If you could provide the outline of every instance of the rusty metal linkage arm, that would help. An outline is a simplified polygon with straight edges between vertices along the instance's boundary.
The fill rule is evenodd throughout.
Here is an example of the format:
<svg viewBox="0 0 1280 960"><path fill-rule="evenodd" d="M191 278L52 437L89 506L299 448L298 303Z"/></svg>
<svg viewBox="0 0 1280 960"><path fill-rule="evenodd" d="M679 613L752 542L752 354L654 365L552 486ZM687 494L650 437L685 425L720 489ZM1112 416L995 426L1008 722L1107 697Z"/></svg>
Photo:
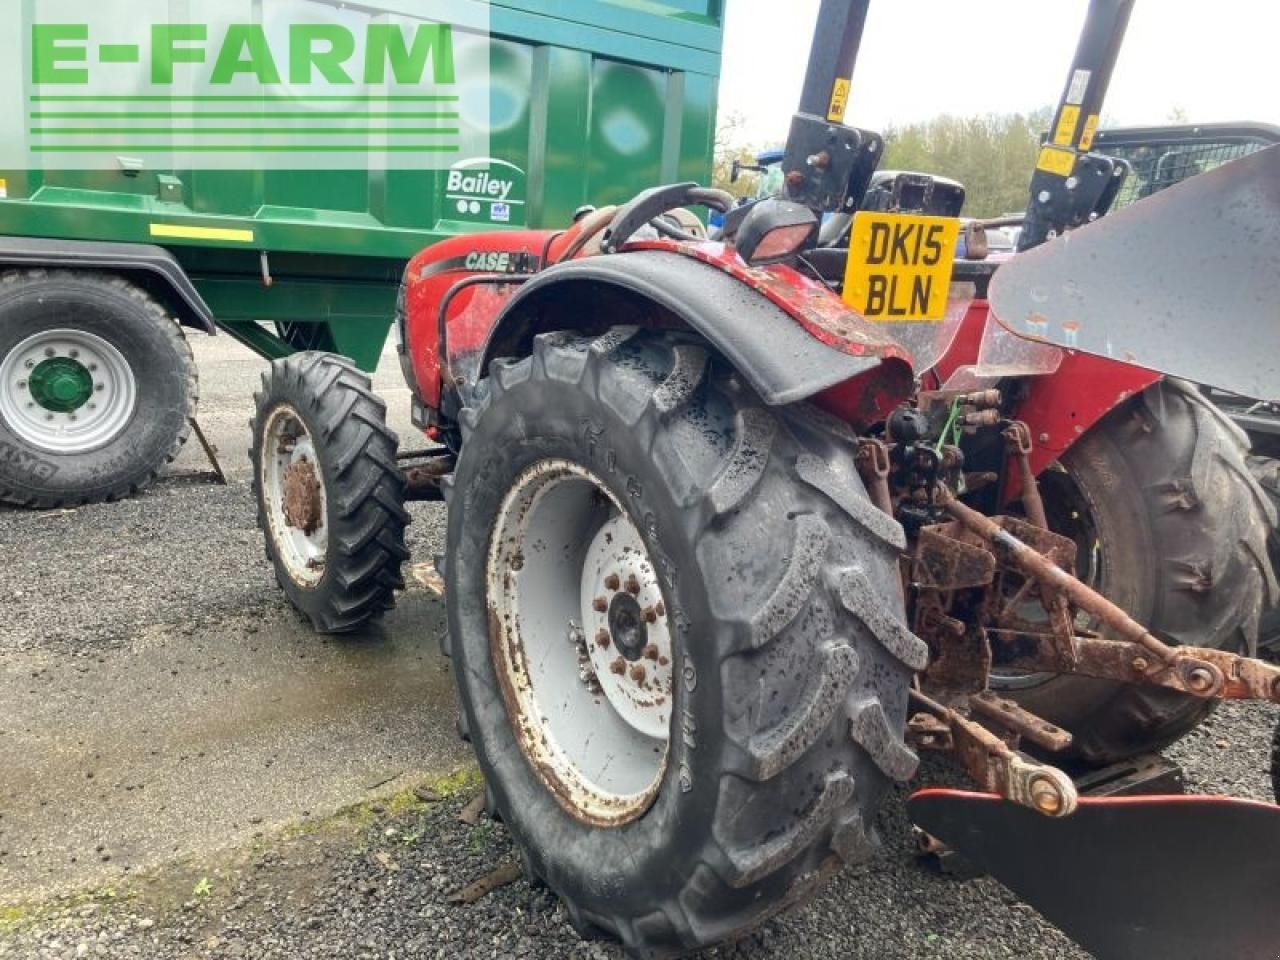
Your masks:
<svg viewBox="0 0 1280 960"><path fill-rule="evenodd" d="M1073 782L1064 772L1054 767L1033 762L1018 754L996 735L978 723L936 702L920 691L914 689L911 693L913 708L921 712L912 721L912 727L922 747L950 749L970 777L984 789L1050 817L1066 817L1074 812L1078 803L1078 795Z"/></svg>
<svg viewBox="0 0 1280 960"><path fill-rule="evenodd" d="M949 489L939 486L938 503L961 525L990 544L996 555L1045 588L1064 596L1075 606L1096 617L1109 630L1123 639L1119 641L1082 637L1074 639L1079 662L1072 672L1105 678L1153 683L1206 699L1259 699L1280 703L1280 668L1229 652L1186 647L1172 647L1162 642L1117 606L985 516L963 504Z"/></svg>

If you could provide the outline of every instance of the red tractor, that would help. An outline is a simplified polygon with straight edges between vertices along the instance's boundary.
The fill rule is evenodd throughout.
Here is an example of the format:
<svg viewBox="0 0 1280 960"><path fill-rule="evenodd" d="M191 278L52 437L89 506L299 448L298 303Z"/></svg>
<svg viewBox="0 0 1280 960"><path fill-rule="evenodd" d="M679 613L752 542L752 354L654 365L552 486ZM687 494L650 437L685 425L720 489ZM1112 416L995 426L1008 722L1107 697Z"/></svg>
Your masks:
<svg viewBox="0 0 1280 960"><path fill-rule="evenodd" d="M354 631L389 608L402 584L406 498L445 498L449 511L443 574L463 736L475 747L490 800L522 851L527 872L559 894L578 930L618 937L634 955L670 956L731 939L808 896L831 872L872 852L876 810L891 784L913 778L921 750L950 754L986 795L922 793L911 805L920 826L994 872L1101 956L1119 956L1143 929L1142 955L1264 957L1280 942L1277 916L1246 896L1211 923L1170 896L1142 895L1137 879L1169 848L1198 870L1229 856L1240 885L1276 883L1275 811L1232 801L1097 801L1081 795L1071 775L1155 751L1188 732L1222 698L1280 701L1280 669L1254 659L1258 618L1278 600L1266 545L1277 518L1246 467L1247 442L1192 382L1258 397L1274 372L1280 209L1280 149L1266 150L1093 223L1123 181L1125 165L1089 151L1132 0L1096 0L1033 186L1022 252L1008 264L955 263L957 219L859 212L846 251L819 248L821 216L857 211L883 152L879 136L842 123L867 3L823 0L805 91L784 158L788 195L736 208L732 197L688 183L651 189L623 206L593 210L562 230L486 233L444 241L419 254L406 272L398 330L417 423L441 449L406 462L366 377L338 357L306 353L278 362L266 379L255 427L255 483L269 550L285 592L322 632ZM1054 909L1073 882L1081 889L1119 890L1112 908ZM1251 817L1252 868L1218 834ZM724 235L709 240L689 207L723 212ZM1040 851L1076 861L1043 868Z"/></svg>

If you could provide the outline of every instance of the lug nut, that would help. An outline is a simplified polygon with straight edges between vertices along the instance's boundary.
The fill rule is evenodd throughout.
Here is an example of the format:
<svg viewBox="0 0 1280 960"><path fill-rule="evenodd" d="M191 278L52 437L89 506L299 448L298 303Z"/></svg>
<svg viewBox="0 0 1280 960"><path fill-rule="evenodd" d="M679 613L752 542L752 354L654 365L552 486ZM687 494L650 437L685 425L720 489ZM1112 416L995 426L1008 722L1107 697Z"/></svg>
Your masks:
<svg viewBox="0 0 1280 960"><path fill-rule="evenodd" d="M651 606L644 610L643 615L647 623L652 624L657 622L658 615L655 607Z"/></svg>
<svg viewBox="0 0 1280 960"><path fill-rule="evenodd" d="M52 348L45 348L44 354L46 358L54 358L56 355L56 351Z"/></svg>
<svg viewBox="0 0 1280 960"><path fill-rule="evenodd" d="M625 676L627 669L627 665L626 661L623 657L619 657L609 666L612 673L618 676Z"/></svg>
<svg viewBox="0 0 1280 960"><path fill-rule="evenodd" d="M634 596L638 595L641 591L641 586L637 577L633 574L629 575L625 585L626 591Z"/></svg>
<svg viewBox="0 0 1280 960"><path fill-rule="evenodd" d="M607 613L609 608L609 602L607 598L603 597L596 597L593 603L594 610L599 613Z"/></svg>
<svg viewBox="0 0 1280 960"><path fill-rule="evenodd" d="M621 586L621 582L619 576L616 574L610 574L604 581L606 588L611 591L616 592L620 590Z"/></svg>
<svg viewBox="0 0 1280 960"><path fill-rule="evenodd" d="M1215 683L1215 679L1212 673L1206 668L1201 667L1191 671L1187 679L1188 686L1191 691L1198 694L1206 694L1213 690Z"/></svg>
<svg viewBox="0 0 1280 960"><path fill-rule="evenodd" d="M643 684L647 677L647 672L644 666L640 664L635 664L631 669L630 674L632 681L637 684Z"/></svg>
<svg viewBox="0 0 1280 960"><path fill-rule="evenodd" d="M647 659L653 662L658 662L660 655L660 651L656 644L649 644L643 652L643 656Z"/></svg>
<svg viewBox="0 0 1280 960"><path fill-rule="evenodd" d="M102 392L106 389L104 384L96 384L94 388L96 392Z"/></svg>
<svg viewBox="0 0 1280 960"><path fill-rule="evenodd" d="M17 388L21 390L26 390L28 385L26 380L17 382Z"/></svg>
<svg viewBox="0 0 1280 960"><path fill-rule="evenodd" d="M612 641L611 635L608 629L601 628L596 635L596 644L602 649L607 649L610 645Z"/></svg>
<svg viewBox="0 0 1280 960"><path fill-rule="evenodd" d="M77 349L73 349L68 352L71 359L79 359L80 353Z"/></svg>
<svg viewBox="0 0 1280 960"><path fill-rule="evenodd" d="M1063 810L1064 799L1060 790L1056 785L1046 778L1038 778L1032 784L1030 793L1035 809L1042 814L1048 816L1056 816Z"/></svg>

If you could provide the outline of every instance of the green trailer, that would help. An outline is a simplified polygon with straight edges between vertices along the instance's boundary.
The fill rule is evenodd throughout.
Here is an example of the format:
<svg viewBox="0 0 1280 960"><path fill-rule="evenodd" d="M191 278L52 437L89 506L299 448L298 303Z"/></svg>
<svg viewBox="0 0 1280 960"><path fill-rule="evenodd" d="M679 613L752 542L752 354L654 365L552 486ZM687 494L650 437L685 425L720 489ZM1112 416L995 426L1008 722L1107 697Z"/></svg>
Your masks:
<svg viewBox="0 0 1280 960"><path fill-rule="evenodd" d="M338 352L372 371L385 347L404 264L423 247L452 234L569 223L579 206L624 200L653 183L707 179L711 168L724 0L492 0L489 10L489 154L442 170L375 169L303 170L156 169L123 155L115 170L0 170L0 502L45 508L128 496L149 483L185 442L195 413L197 381L183 329L229 335L268 359L307 349ZM491 205L458 201L459 191L495 180L503 181L500 217ZM371 8L412 17L413 0L377 0Z"/></svg>

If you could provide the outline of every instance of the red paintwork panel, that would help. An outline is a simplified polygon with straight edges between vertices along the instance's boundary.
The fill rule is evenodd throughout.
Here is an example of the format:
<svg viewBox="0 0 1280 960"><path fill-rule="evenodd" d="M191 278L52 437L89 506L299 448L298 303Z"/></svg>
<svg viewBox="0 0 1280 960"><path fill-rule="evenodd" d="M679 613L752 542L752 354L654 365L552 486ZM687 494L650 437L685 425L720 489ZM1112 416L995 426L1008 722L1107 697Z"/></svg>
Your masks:
<svg viewBox="0 0 1280 960"><path fill-rule="evenodd" d="M556 234L551 231L522 231L480 234L451 238L425 249L411 261L406 271L407 338L415 376L422 399L433 408L440 403L442 366L439 354L439 312L442 301L455 285L468 277L493 273L492 261L483 260L485 254L527 255L540 258L548 242ZM494 320L520 286L513 285L479 286L461 291L450 304L449 345L453 353L475 352L486 342Z"/></svg>
<svg viewBox="0 0 1280 960"><path fill-rule="evenodd" d="M658 250L695 259L726 271L788 313L805 329L827 345L855 356L881 356L888 364L822 395L817 401L836 415L864 427L880 421L911 393L911 356L883 330L847 308L830 289L785 266L750 268L731 248L719 243L688 244L671 241L652 241L629 245L627 250ZM485 254L525 255L539 260L547 252L552 262L568 248L580 230L578 225L561 234L549 231L493 233L453 238L428 248L411 261L406 274L407 333L415 376L423 400L432 407L440 402L442 377L449 374L439 355L439 314L441 302L460 280L499 269ZM495 319L519 287L513 284L477 286L461 291L449 305L448 347L451 358L483 349Z"/></svg>
<svg viewBox="0 0 1280 960"><path fill-rule="evenodd" d="M861 430L880 422L911 394L913 375L911 356L883 327L865 320L822 284L785 265L750 267L727 244L652 240L628 245L628 250L656 250L701 261L726 272L779 307L819 341L853 356L879 356L884 364L815 398L818 405ZM420 394L427 405L438 405L449 358L439 358L438 310L449 291L467 277L516 269L513 260L495 261L485 255L525 256L535 264L548 252L553 260L567 250L581 227L577 225L565 232L531 231L480 234L449 239L424 250L411 263L406 274L407 335ZM1032 465L1037 474L1049 466L1110 411L1160 380L1159 373L1126 363L1065 350L1063 363L1055 375L1027 378L1025 398L1014 415L1028 423L1035 443ZM487 342L493 323L520 286L514 283L472 287L459 293L450 304L448 325L450 358L476 353ZM986 301L973 302L949 351L927 375L936 387L960 367L976 363L990 309ZM1008 493L1017 496L1016 480Z"/></svg>
<svg viewBox="0 0 1280 960"><path fill-rule="evenodd" d="M751 267L740 258L731 246L717 242L685 243L668 240L657 240L628 244L627 250L664 250L701 261L728 273L768 299L793 317L815 338L833 348L854 356L874 355L912 365L912 356L879 325L870 322L848 307L839 296L824 285L785 265Z"/></svg>
<svg viewBox="0 0 1280 960"><path fill-rule="evenodd" d="M1038 475L1056 461L1088 431L1114 409L1159 381L1163 376L1157 372L1128 363L1063 349L1063 360L1057 371L1050 375L1024 378L1025 396L1013 415L1028 424L1035 446L1031 459L1032 470ZM940 386L960 367L976 364L990 312L989 303L984 300L974 300L948 353L930 371L931 386ZM1011 499L1021 494L1017 469L1009 469L1007 492Z"/></svg>

